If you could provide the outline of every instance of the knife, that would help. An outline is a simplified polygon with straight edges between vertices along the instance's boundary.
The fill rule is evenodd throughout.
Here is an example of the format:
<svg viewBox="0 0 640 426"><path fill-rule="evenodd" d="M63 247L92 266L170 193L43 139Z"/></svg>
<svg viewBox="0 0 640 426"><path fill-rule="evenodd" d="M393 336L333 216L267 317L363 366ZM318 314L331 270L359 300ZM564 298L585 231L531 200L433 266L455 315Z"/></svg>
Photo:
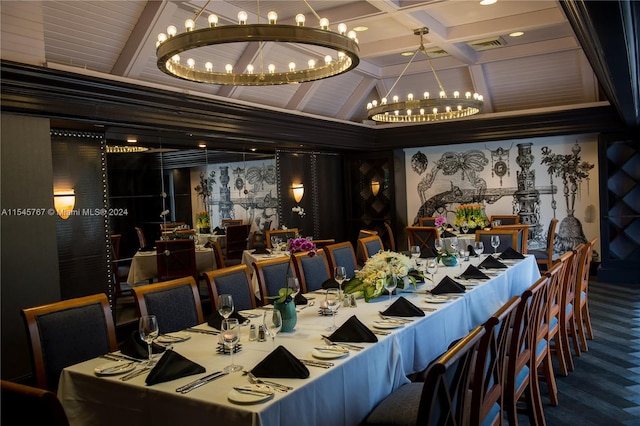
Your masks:
<svg viewBox="0 0 640 426"><path fill-rule="evenodd" d="M121 377L120 378L121 381L127 381L134 378L139 376L152 369L150 368L152 367L146 366L145 367L135 370L132 372Z"/></svg>
<svg viewBox="0 0 640 426"><path fill-rule="evenodd" d="M197 388L206 384L219 378L227 375L228 373L221 371L219 371L203 377L186 385L180 387L175 390L178 392L185 394Z"/></svg>
<svg viewBox="0 0 640 426"><path fill-rule="evenodd" d="M256 389L250 389L239 387L234 387L232 388L238 392L259 396L264 396L273 395L273 392L268 391L264 391Z"/></svg>
<svg viewBox="0 0 640 426"><path fill-rule="evenodd" d="M334 363L320 361L304 359L299 359L300 362L305 365L323 368L327 369L335 365Z"/></svg>
<svg viewBox="0 0 640 426"><path fill-rule="evenodd" d="M323 335L322 336L323 340L324 339L327 344L332 345L342 346L346 348L352 349L358 351L365 349L364 347L350 344L342 342L336 343L330 340L327 336Z"/></svg>
<svg viewBox="0 0 640 426"><path fill-rule="evenodd" d="M184 331L195 333L198 333L212 335L217 335L220 333L217 331L209 330L192 328L188 328Z"/></svg>

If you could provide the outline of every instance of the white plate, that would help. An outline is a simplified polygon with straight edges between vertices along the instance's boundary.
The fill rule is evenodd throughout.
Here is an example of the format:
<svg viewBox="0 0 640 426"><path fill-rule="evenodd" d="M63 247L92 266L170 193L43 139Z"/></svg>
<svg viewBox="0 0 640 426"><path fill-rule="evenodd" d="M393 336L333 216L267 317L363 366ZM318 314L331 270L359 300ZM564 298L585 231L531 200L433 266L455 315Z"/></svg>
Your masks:
<svg viewBox="0 0 640 426"><path fill-rule="evenodd" d="M447 303L451 301L452 300L449 296L437 295L431 295L427 294L426 297L425 301L429 303Z"/></svg>
<svg viewBox="0 0 640 426"><path fill-rule="evenodd" d="M239 404L254 404L264 402L274 397L274 393L266 394L262 395L256 394L241 393L234 389L232 389L227 395L229 401ZM258 389L251 386L242 386L242 388L250 390L251 389ZM265 390L262 387L261 390Z"/></svg>
<svg viewBox="0 0 640 426"><path fill-rule="evenodd" d="M102 364L94 369L94 373L100 376L104 376L117 375L127 373L135 369L137 363L132 361L123 360L121 361L113 361L108 363Z"/></svg>
<svg viewBox="0 0 640 426"><path fill-rule="evenodd" d="M404 324L398 323L399 322L381 321L375 321L373 325L374 328L383 329L392 329L404 327Z"/></svg>
<svg viewBox="0 0 640 426"><path fill-rule="evenodd" d="M331 350L334 349L332 346L326 346L319 349L313 349L312 354L313 357L321 359L335 359L343 357L349 354L349 350L345 351Z"/></svg>
<svg viewBox="0 0 640 426"><path fill-rule="evenodd" d="M172 333L167 333L163 335L160 335L157 339L158 342L166 344L183 342L191 338L190 334L186 332L174 332Z"/></svg>

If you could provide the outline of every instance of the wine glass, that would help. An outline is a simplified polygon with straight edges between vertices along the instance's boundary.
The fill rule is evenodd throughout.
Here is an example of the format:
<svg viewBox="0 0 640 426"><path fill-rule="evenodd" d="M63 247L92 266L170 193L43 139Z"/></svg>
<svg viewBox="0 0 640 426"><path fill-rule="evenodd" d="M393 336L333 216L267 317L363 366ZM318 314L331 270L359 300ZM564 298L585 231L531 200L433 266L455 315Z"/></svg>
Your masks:
<svg viewBox="0 0 640 426"><path fill-rule="evenodd" d="M297 277L289 277L287 278L288 282L288 286L292 291L291 297L294 298L299 294L300 290L300 286L299 281Z"/></svg>
<svg viewBox="0 0 640 426"><path fill-rule="evenodd" d="M494 258L497 253L497 248L499 247L500 243L500 239L499 235L491 235L491 245L494 249Z"/></svg>
<svg viewBox="0 0 640 426"><path fill-rule="evenodd" d="M453 253L457 253L458 242L458 238L456 237L451 237L449 243Z"/></svg>
<svg viewBox="0 0 640 426"><path fill-rule="evenodd" d="M469 229L468 223L465 220L461 225L461 229L464 234L468 234L467 233Z"/></svg>
<svg viewBox="0 0 640 426"><path fill-rule="evenodd" d="M263 315L263 324L265 327L267 333L272 339L273 344L273 348L275 348L275 340L276 336L282 327L282 319L280 311L276 309L270 309L265 311Z"/></svg>
<svg viewBox="0 0 640 426"><path fill-rule="evenodd" d="M437 272L438 268L438 262L437 258L428 258L426 261L426 270L429 274L430 272L432 282L434 282L434 274Z"/></svg>
<svg viewBox="0 0 640 426"><path fill-rule="evenodd" d="M339 306L340 300L340 295L337 291L329 289L326 293L325 300L327 307L331 312L333 319L332 325L325 330L332 331L336 329L336 325L335 318L337 314L337 310Z"/></svg>
<svg viewBox="0 0 640 426"><path fill-rule="evenodd" d="M159 329L156 315L146 315L140 317L139 322L139 332L141 339L147 343L148 351L148 364L150 367L153 363L152 358L152 342L158 337L159 333Z"/></svg>
<svg viewBox="0 0 640 426"><path fill-rule="evenodd" d="M282 238L281 237L273 236L271 238L271 245L273 250L280 250L281 247L280 246L282 242Z"/></svg>
<svg viewBox="0 0 640 426"><path fill-rule="evenodd" d="M397 277L395 273L392 273L390 277L386 279L384 285L389 295L389 307L391 304L392 294L395 289L396 289L397 285Z"/></svg>
<svg viewBox="0 0 640 426"><path fill-rule="evenodd" d="M415 245L410 247L410 254L411 256L417 264L417 259L419 258L421 254L421 250L420 246Z"/></svg>
<svg viewBox="0 0 640 426"><path fill-rule="evenodd" d="M481 256L484 251L484 245L482 241L477 241L479 242L475 242L474 248L475 252L478 256L478 257L482 257Z"/></svg>
<svg viewBox="0 0 640 426"><path fill-rule="evenodd" d="M236 344L239 340L240 325L238 319L234 318L227 318L222 321L221 330L222 337L225 348L229 348L231 359L231 364L225 367L224 371L228 373L239 371L243 369L243 367L239 365L234 365L233 356L235 350Z"/></svg>
<svg viewBox="0 0 640 426"><path fill-rule="evenodd" d="M443 251L444 245L444 241L441 237L440 239L436 239L434 243L437 252L439 255Z"/></svg>
<svg viewBox="0 0 640 426"><path fill-rule="evenodd" d="M228 294L221 294L218 298L218 313L225 319L229 318L229 316L233 313L234 309L234 304L233 300L232 295Z"/></svg>
<svg viewBox="0 0 640 426"><path fill-rule="evenodd" d="M346 272L346 268L343 266L336 266L334 269L334 280L338 283L339 287L339 292L341 292L343 283L347 278Z"/></svg>

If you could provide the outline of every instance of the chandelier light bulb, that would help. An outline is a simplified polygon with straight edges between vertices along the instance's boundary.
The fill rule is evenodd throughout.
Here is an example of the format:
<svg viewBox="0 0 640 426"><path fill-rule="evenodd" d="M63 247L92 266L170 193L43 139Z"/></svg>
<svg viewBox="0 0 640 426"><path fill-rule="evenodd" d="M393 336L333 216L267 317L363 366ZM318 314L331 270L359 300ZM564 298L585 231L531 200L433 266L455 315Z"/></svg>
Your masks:
<svg viewBox="0 0 640 426"><path fill-rule="evenodd" d="M315 68L316 62L314 59L309 59L308 64L309 69L311 69Z"/></svg>
<svg viewBox="0 0 640 426"><path fill-rule="evenodd" d="M348 37L353 40L357 42L357 33L354 31L352 30L348 32L347 37Z"/></svg>
<svg viewBox="0 0 640 426"><path fill-rule="evenodd" d="M172 37L176 35L177 33L177 29L175 26L171 25L167 27L167 33L169 37Z"/></svg>
<svg viewBox="0 0 640 426"><path fill-rule="evenodd" d="M268 71L271 75L272 74L275 72L275 65L273 64L269 64L268 67Z"/></svg>
<svg viewBox="0 0 640 426"><path fill-rule="evenodd" d="M230 74L233 70L233 66L230 64L226 64L225 67L226 72Z"/></svg>
<svg viewBox="0 0 640 426"><path fill-rule="evenodd" d="M326 55L324 58L325 64L329 65L332 61L332 57L330 55Z"/></svg>
<svg viewBox="0 0 640 426"><path fill-rule="evenodd" d="M372 103L373 107L376 107L377 105L377 100L373 100Z"/></svg>
<svg viewBox="0 0 640 426"><path fill-rule="evenodd" d="M195 65L195 60L193 58L189 58L187 61L188 66L193 69Z"/></svg>
<svg viewBox="0 0 640 426"><path fill-rule="evenodd" d="M450 106L446 106L446 112L449 113L451 112L451 108Z"/></svg>
<svg viewBox="0 0 640 426"><path fill-rule="evenodd" d="M340 23L338 26L338 31L341 35L345 35L347 31L347 25L343 23Z"/></svg>
<svg viewBox="0 0 640 426"><path fill-rule="evenodd" d="M440 91L439 93L439 97L442 98L446 98L446 93L444 91Z"/></svg>
<svg viewBox="0 0 640 426"><path fill-rule="evenodd" d="M423 97L424 95L424 99L429 99L430 95L429 92L424 92Z"/></svg>
<svg viewBox="0 0 640 426"><path fill-rule="evenodd" d="M297 26L304 26L305 20L305 16L302 14L297 14L295 18L295 19Z"/></svg>
<svg viewBox="0 0 640 426"><path fill-rule="evenodd" d="M218 23L218 16L214 14L210 14L208 17L208 21L211 28L216 27Z"/></svg>
<svg viewBox="0 0 640 426"><path fill-rule="evenodd" d="M180 62L180 56L176 54L177 55L175 55L171 58L173 62L178 63Z"/></svg>
<svg viewBox="0 0 640 426"><path fill-rule="evenodd" d="M320 28L324 30L328 30L329 24L329 20L326 18L321 18L319 22Z"/></svg>
<svg viewBox="0 0 640 426"><path fill-rule="evenodd" d="M384 96L381 100L381 105L383 105L387 104L387 98L385 97Z"/></svg>
<svg viewBox="0 0 640 426"><path fill-rule="evenodd" d="M407 109L406 111L408 116L411 116L412 111L410 110L412 109Z"/></svg>
<svg viewBox="0 0 640 426"><path fill-rule="evenodd" d="M213 64L210 62L206 62L205 64L205 68L208 72L212 72L213 68Z"/></svg>
<svg viewBox="0 0 640 426"><path fill-rule="evenodd" d="M247 71L249 74L253 74L254 70L254 66L252 64L248 64L247 67Z"/></svg>
<svg viewBox="0 0 640 426"><path fill-rule="evenodd" d="M247 24L248 15L246 11L240 11L237 16L239 23L239 25L243 25Z"/></svg>
<svg viewBox="0 0 640 426"><path fill-rule="evenodd" d="M371 109L373 106L372 102L368 102L370 103L367 103L367 109Z"/></svg>
<svg viewBox="0 0 640 426"><path fill-rule="evenodd" d="M396 116L399 116L399 110L395 110L394 113Z"/></svg>
<svg viewBox="0 0 640 426"><path fill-rule="evenodd" d="M462 111L463 107L462 109L462 105L458 105L457 108L458 111Z"/></svg>
<svg viewBox="0 0 640 426"><path fill-rule="evenodd" d="M425 113L425 112L424 108L421 108L420 111L420 115L424 115Z"/></svg>
<svg viewBox="0 0 640 426"><path fill-rule="evenodd" d="M459 98L460 96L460 95L459 91L454 91L453 96L454 94L454 98Z"/></svg>
<svg viewBox="0 0 640 426"><path fill-rule="evenodd" d="M414 98L413 94L411 93L410 92L407 96L408 100L412 101Z"/></svg>
<svg viewBox="0 0 640 426"><path fill-rule="evenodd" d="M185 22L185 28L187 32L194 30L195 26L195 24L194 20L190 19L187 19Z"/></svg>
<svg viewBox="0 0 640 426"><path fill-rule="evenodd" d="M288 66L289 66L289 71L291 72L295 71L295 68L296 66L294 62L290 62Z"/></svg>
<svg viewBox="0 0 640 426"><path fill-rule="evenodd" d="M471 93L467 91L465 94L466 99L470 99L471 97Z"/></svg>
<svg viewBox="0 0 640 426"><path fill-rule="evenodd" d="M341 61L343 60L345 56L344 52L338 52L338 60Z"/></svg>
<svg viewBox="0 0 640 426"><path fill-rule="evenodd" d="M277 14L275 11L269 11L267 15L267 17L269 24L276 24L277 22L278 15Z"/></svg>
<svg viewBox="0 0 640 426"><path fill-rule="evenodd" d="M437 114L438 112L438 108L434 107L433 110L433 114Z"/></svg>
<svg viewBox="0 0 640 426"><path fill-rule="evenodd" d="M396 94L392 99L394 103L395 103L399 102L399 98Z"/></svg>
<svg viewBox="0 0 640 426"><path fill-rule="evenodd" d="M161 43L167 40L167 35L165 33L161 33L159 34L158 35L158 42Z"/></svg>

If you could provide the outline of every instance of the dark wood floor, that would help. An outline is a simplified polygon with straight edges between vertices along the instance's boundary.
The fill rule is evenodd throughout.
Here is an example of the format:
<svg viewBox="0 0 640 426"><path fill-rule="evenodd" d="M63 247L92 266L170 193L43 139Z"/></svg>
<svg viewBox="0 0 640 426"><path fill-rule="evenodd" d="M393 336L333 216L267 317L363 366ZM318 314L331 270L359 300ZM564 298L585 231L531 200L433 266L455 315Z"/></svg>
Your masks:
<svg viewBox="0 0 640 426"><path fill-rule="evenodd" d="M588 341L590 351L584 352L579 358L574 356L575 370L566 377L556 376L560 405L555 408L549 404L543 383L543 396L546 421L549 426L565 426L572 425L589 426L640 425L640 286L590 282L590 310L594 332L594 340ZM116 309L118 320L119 338L127 337L137 327L132 299L124 298ZM522 425L530 424L525 416L519 416L519 420Z"/></svg>
<svg viewBox="0 0 640 426"><path fill-rule="evenodd" d="M640 286L601 283L591 281L589 290L591 319L594 332L594 339L588 341L589 351L583 352L579 358L574 356L575 370L566 377L556 376L560 406L552 407L545 396L546 388L542 384L545 416L548 425L574 425L587 426L640 425ZM529 424L526 417L520 416L521 424Z"/></svg>

